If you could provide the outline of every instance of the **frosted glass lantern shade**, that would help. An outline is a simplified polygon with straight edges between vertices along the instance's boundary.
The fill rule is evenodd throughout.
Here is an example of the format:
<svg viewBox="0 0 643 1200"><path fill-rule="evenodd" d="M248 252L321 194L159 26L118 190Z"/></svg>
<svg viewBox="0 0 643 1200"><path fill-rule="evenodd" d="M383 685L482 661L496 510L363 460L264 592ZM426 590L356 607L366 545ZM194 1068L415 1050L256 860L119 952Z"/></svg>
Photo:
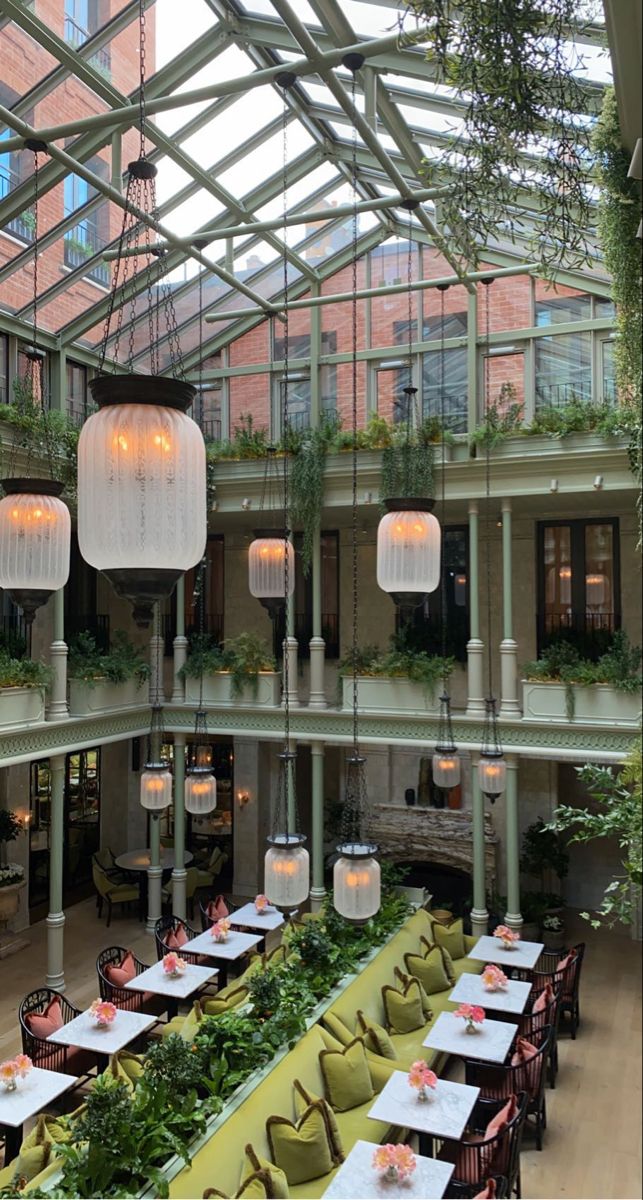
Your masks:
<svg viewBox="0 0 643 1200"><path fill-rule="evenodd" d="M606 576L601 573L590 573L585 576L586 602L588 607L599 607L605 604L607 588L607 583Z"/></svg>
<svg viewBox="0 0 643 1200"><path fill-rule="evenodd" d="M143 808L152 812L158 812L167 808L172 803L172 776L167 763L147 763L140 777L140 802Z"/></svg>
<svg viewBox="0 0 643 1200"><path fill-rule="evenodd" d="M63 484L50 480L24 479L3 479L2 484L6 494L0 502L0 587L9 591L15 601L22 609L28 622L33 619L35 609L46 602L50 595L64 586L69 577L71 520L68 508L59 497Z"/></svg>
<svg viewBox="0 0 643 1200"><path fill-rule="evenodd" d="M205 447L201 430L183 410L193 400L194 388L179 381L159 377L103 376L90 382L93 398L102 407L83 424L78 445L78 535L80 552L89 565L107 575L118 593L133 601L135 619L141 624L149 624L152 603L170 594L180 576L199 562L205 550L207 532Z"/></svg>
<svg viewBox="0 0 643 1200"><path fill-rule="evenodd" d="M295 581L295 559L293 545L282 536L259 535L250 543L248 564L249 574L249 589L252 596L262 601L283 601L294 593ZM288 564L288 589L286 594L286 560Z"/></svg>
<svg viewBox="0 0 643 1200"><path fill-rule="evenodd" d="M494 799L504 792L506 779L506 763L501 753L495 754L481 754L478 766L478 777L481 790L487 797Z"/></svg>
<svg viewBox="0 0 643 1200"><path fill-rule="evenodd" d="M377 846L365 844L351 843L337 848L339 856L334 865L333 874L333 886L334 906L337 912L346 919L355 923L362 923L376 914L380 907L381 891L381 873L379 864L374 856L377 850Z"/></svg>
<svg viewBox="0 0 643 1200"><path fill-rule="evenodd" d="M189 772L186 776L184 794L186 811L194 815L204 815L212 812L216 809L217 795L216 777L206 768L198 768Z"/></svg>
<svg viewBox="0 0 643 1200"><path fill-rule="evenodd" d="M406 596L416 594L422 595L432 592L438 587L440 576L441 534L439 522L432 513L408 507L388 512L380 521L377 536L377 583L382 590L393 595ZM399 501L388 501L390 505L404 503Z"/></svg>
<svg viewBox="0 0 643 1200"><path fill-rule="evenodd" d="M264 891L270 903L279 908L290 909L299 907L309 896L309 855L304 847L305 837L297 834L279 834L268 839L269 848L265 855Z"/></svg>
<svg viewBox="0 0 643 1200"><path fill-rule="evenodd" d="M459 755L448 750L441 751L437 749L432 758L432 770L434 785L443 790L449 790L455 788L460 782L461 775Z"/></svg>

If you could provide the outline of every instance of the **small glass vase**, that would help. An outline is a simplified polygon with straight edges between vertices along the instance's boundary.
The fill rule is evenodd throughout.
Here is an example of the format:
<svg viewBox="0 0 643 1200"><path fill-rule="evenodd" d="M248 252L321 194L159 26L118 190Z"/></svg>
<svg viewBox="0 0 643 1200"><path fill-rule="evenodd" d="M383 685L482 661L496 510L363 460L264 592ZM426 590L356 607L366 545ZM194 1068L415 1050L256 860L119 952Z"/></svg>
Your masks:
<svg viewBox="0 0 643 1200"><path fill-rule="evenodd" d="M17 1082L16 1078L14 1078L4 1082L4 1087L7 1092L12 1092L17 1090Z"/></svg>
<svg viewBox="0 0 643 1200"><path fill-rule="evenodd" d="M430 1095L426 1085L422 1085L418 1090L417 1095L418 1101L422 1102L426 1102L430 1099Z"/></svg>
<svg viewBox="0 0 643 1200"><path fill-rule="evenodd" d="M502 945L503 949L508 950L513 950L515 946L515 942L512 940L506 940L502 939Z"/></svg>
<svg viewBox="0 0 643 1200"><path fill-rule="evenodd" d="M397 1183L399 1180L399 1175L397 1167L393 1164L391 1164L384 1170L382 1178L387 1182L393 1182Z"/></svg>
<svg viewBox="0 0 643 1200"><path fill-rule="evenodd" d="M475 1023L471 1020L467 1020L465 1027L465 1032L468 1034L475 1034L477 1031L477 1027Z"/></svg>

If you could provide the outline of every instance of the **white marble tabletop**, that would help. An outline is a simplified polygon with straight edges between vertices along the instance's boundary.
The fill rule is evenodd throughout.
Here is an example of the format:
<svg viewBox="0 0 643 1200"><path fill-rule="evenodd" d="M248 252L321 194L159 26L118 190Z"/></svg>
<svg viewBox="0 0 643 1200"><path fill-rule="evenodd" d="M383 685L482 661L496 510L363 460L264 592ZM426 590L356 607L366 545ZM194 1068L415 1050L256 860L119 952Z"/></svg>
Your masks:
<svg viewBox="0 0 643 1200"><path fill-rule="evenodd" d="M503 1063L506 1057L517 1031L517 1026L509 1022L495 1021L487 1017L482 1024L477 1026L475 1033L470 1034L466 1033L466 1022L451 1012L441 1012L437 1018L424 1041L423 1046L463 1057L494 1063Z"/></svg>
<svg viewBox="0 0 643 1200"><path fill-rule="evenodd" d="M454 1169L453 1164L416 1155L416 1168L411 1177L398 1183L387 1181L372 1165L373 1154L378 1147L375 1143L358 1140L339 1169L323 1196L329 1200L405 1200L442 1200Z"/></svg>
<svg viewBox="0 0 643 1200"><path fill-rule="evenodd" d="M229 919L232 925L237 925L250 928L254 928L268 932L279 928L284 922L283 914L273 906L269 905L262 914L258 913L253 902L249 902L230 915Z"/></svg>
<svg viewBox="0 0 643 1200"><path fill-rule="evenodd" d="M219 973L216 968L196 965L191 963L187 964L185 971L176 976L170 976L163 970L162 961L158 961L125 984L125 988L130 990L144 992L148 991L154 994L180 999L184 999L215 977Z"/></svg>
<svg viewBox="0 0 643 1200"><path fill-rule="evenodd" d="M30 1117L38 1113L56 1098L78 1082L76 1076L46 1069L34 1067L26 1077L18 1080L16 1090L10 1092L0 1087L0 1125L17 1128Z"/></svg>
<svg viewBox="0 0 643 1200"><path fill-rule="evenodd" d="M490 936L481 936L468 954L469 958L479 961L500 965L504 968L517 969L533 969L544 948L544 943L537 943L520 939L509 949L505 949L500 939Z"/></svg>
<svg viewBox="0 0 643 1200"><path fill-rule="evenodd" d="M439 1079L435 1089L427 1089L428 1100L419 1100L417 1091L409 1086L407 1072L394 1071L368 1113L368 1117L393 1125L438 1137L460 1140L479 1093L480 1088Z"/></svg>
<svg viewBox="0 0 643 1200"><path fill-rule="evenodd" d="M49 1036L46 1040L65 1045L73 1045L98 1053L110 1055L123 1048L138 1036L156 1023L157 1017L148 1014L118 1009L116 1017L109 1027L100 1028L88 1010L79 1015Z"/></svg>
<svg viewBox="0 0 643 1200"><path fill-rule="evenodd" d="M261 936L249 934L231 929L226 942L215 942L209 929L186 944L185 949L192 953L204 954L218 959L235 960L253 948L262 940Z"/></svg>
<svg viewBox="0 0 643 1200"><path fill-rule="evenodd" d="M503 988L491 991L486 988L480 975L464 972L450 994L449 1000L456 1003L470 1003L498 1012L520 1014L524 1012L531 990L531 983L510 979Z"/></svg>

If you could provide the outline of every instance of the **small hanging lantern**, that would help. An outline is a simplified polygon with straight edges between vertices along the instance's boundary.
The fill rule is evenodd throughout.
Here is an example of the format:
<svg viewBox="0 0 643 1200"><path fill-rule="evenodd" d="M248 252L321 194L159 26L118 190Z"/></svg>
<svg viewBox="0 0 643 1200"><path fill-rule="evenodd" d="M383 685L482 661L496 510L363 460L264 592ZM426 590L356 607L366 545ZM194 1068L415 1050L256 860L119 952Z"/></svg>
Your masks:
<svg viewBox="0 0 643 1200"><path fill-rule="evenodd" d="M349 832L349 837L337 847L338 857L334 865L333 876L333 899L335 909L341 916L355 924L363 923L376 914L380 907L381 891L381 870L376 858L378 847L361 836L361 825L366 803L365 758L354 752L347 760L347 768L344 804L344 826Z"/></svg>
<svg viewBox="0 0 643 1200"><path fill-rule="evenodd" d="M207 743L207 714L201 707L195 714L195 741L193 747L193 758L186 774L184 793L186 811L193 815L207 815L215 810L217 799L217 787L216 778L211 769L211 759L210 748Z"/></svg>
<svg viewBox="0 0 643 1200"><path fill-rule="evenodd" d="M485 701L485 722L482 747L478 767L478 777L481 790L492 804L505 791L506 773L506 765L498 731L496 711L496 701L494 697L488 697Z"/></svg>
<svg viewBox="0 0 643 1200"><path fill-rule="evenodd" d="M453 738L449 695L445 692L440 697L440 716L438 741L432 760L432 766L433 780L436 786L443 791L449 791L459 785L461 776L460 759Z"/></svg>
<svg viewBox="0 0 643 1200"><path fill-rule="evenodd" d="M181 575L201 560L207 539L205 447L201 430L185 412L196 392L192 386L173 378L126 375L101 376L89 382L93 398L100 409L83 424L78 445L78 545L85 560L109 579L118 594L132 601L135 622L144 628L151 620L153 603L170 595Z"/></svg>
<svg viewBox="0 0 643 1200"><path fill-rule="evenodd" d="M1 481L6 496L0 501L0 587L7 590L15 602L23 611L26 623L32 624L36 609L45 604L51 595L65 585L69 576L71 524L69 510L60 498L63 488L62 483L48 479L9 478Z"/></svg>
<svg viewBox="0 0 643 1200"><path fill-rule="evenodd" d="M295 584L295 559L293 546L287 539L284 532L276 529L255 530L254 538L249 548L249 589L252 596L258 599L271 615L284 606L286 599L293 595Z"/></svg>
<svg viewBox="0 0 643 1200"><path fill-rule="evenodd" d="M289 910L297 908L307 899L309 892L309 855L305 847L306 837L296 832L291 832L289 814L296 814L295 782L296 756L292 751L285 751L279 755L279 777L278 794L275 812L275 830L268 840L268 847L264 862L264 891L270 902L280 909Z"/></svg>
<svg viewBox="0 0 643 1200"><path fill-rule="evenodd" d="M167 761L161 759L157 762L150 762L146 763L140 779L140 802L143 808L153 813L157 813L167 808L172 802L172 775Z"/></svg>

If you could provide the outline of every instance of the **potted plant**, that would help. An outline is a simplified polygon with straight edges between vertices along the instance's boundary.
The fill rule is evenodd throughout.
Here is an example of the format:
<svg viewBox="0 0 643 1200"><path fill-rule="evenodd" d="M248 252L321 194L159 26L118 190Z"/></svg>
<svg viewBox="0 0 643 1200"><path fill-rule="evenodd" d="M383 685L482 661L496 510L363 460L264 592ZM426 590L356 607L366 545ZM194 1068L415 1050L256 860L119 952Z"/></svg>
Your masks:
<svg viewBox="0 0 643 1200"><path fill-rule="evenodd" d="M281 679L276 670L275 660L263 639L252 633L244 633L234 638L226 639L221 648L210 637L198 635L192 639L188 657L179 674L185 681L186 703L193 705L198 704L202 687L204 703L213 705L278 706L281 698Z"/></svg>
<svg viewBox="0 0 643 1200"><path fill-rule="evenodd" d="M393 635L390 651L382 653L377 646L367 646L358 650L357 663L359 705L361 709L375 711L417 712L438 714L440 688L445 677L450 677L455 661L406 648L402 635ZM339 675L342 682L342 706L349 709L352 705L352 688L353 662L351 654L339 663Z"/></svg>
<svg viewBox="0 0 643 1200"><path fill-rule="evenodd" d="M560 916L553 914L546 914L543 919L542 924L542 935L547 949L562 949L565 945L565 929L563 921Z"/></svg>
<svg viewBox="0 0 643 1200"><path fill-rule="evenodd" d="M545 825L543 819L540 818L526 829L523 836L520 864L521 873L538 878L540 889L540 896L544 905L543 930L545 929L544 920L545 916L556 916L560 921L563 930L563 915L562 884L569 871L569 854L566 843L560 835ZM548 875L557 877L558 891L554 893L545 891Z"/></svg>
<svg viewBox="0 0 643 1200"><path fill-rule="evenodd" d="M51 669L40 661L26 658L13 658L7 653L0 650L0 729L24 728L43 721L45 716L45 691L51 679Z"/></svg>
<svg viewBox="0 0 643 1200"><path fill-rule="evenodd" d="M627 635L623 630L615 632L608 648L596 662L582 658L576 646L562 639L550 645L537 660L525 664L523 670L523 719L527 721L547 721L566 720L613 727L639 727L641 720L641 649L630 645Z"/></svg>
<svg viewBox="0 0 643 1200"><path fill-rule="evenodd" d="M102 652L89 632L79 634L70 647L68 664L70 715L83 716L141 706L147 703L146 683L149 675L149 665L138 649L131 643L124 632L118 630L114 633L109 651Z"/></svg>
<svg viewBox="0 0 643 1200"><path fill-rule="evenodd" d="M6 848L9 842L14 842L23 831L22 825L15 812L8 809L0 809L0 926L3 932L8 922L18 912L19 898L19 892L25 885L25 873L22 865L7 861Z"/></svg>

